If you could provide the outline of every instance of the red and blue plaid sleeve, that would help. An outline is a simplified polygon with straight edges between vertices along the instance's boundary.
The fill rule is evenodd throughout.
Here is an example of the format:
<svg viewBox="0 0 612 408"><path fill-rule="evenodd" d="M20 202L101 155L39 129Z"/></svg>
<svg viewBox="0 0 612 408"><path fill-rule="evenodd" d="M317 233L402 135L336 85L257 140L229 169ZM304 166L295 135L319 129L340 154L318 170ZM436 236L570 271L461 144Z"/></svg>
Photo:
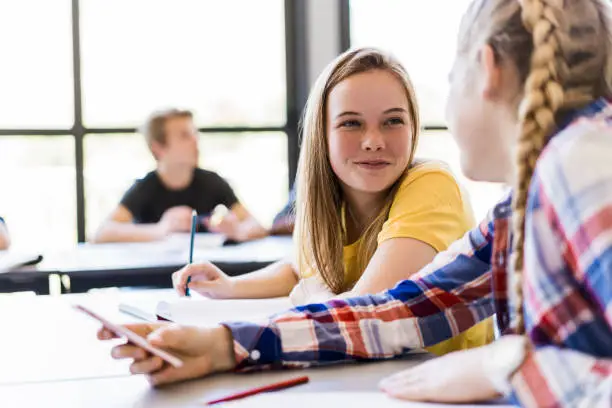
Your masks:
<svg viewBox="0 0 612 408"><path fill-rule="evenodd" d="M435 344L457 335L493 314L494 309L491 297L490 259L493 223L490 216L479 227L471 231L447 250L437 255L433 262L414 278L400 282L396 287L381 294L330 301L326 303L302 306L277 315L262 323L223 323L231 330L234 340L236 360L240 369L275 365L304 366L350 360L385 359L400 355L410 350Z"/></svg>

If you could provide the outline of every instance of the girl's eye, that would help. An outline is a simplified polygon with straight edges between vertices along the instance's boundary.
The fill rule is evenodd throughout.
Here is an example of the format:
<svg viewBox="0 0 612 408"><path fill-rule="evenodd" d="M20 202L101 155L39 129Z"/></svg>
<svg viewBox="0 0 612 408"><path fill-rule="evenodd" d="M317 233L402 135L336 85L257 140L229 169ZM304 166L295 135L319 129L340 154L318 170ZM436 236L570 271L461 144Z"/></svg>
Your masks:
<svg viewBox="0 0 612 408"><path fill-rule="evenodd" d="M394 118L387 119L385 122L385 125L390 126L397 126L402 125L404 124L404 120L402 118L398 117Z"/></svg>
<svg viewBox="0 0 612 408"><path fill-rule="evenodd" d="M358 127L360 126L360 122L356 120L348 120L341 123L340 123L339 127L342 128L353 128Z"/></svg>

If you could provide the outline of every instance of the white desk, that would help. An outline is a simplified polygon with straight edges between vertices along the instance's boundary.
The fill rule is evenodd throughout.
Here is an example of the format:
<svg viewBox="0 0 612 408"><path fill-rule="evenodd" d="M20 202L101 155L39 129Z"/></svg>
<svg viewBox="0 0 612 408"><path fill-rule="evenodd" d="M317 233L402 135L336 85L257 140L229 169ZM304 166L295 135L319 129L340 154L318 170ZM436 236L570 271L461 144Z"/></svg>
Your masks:
<svg viewBox="0 0 612 408"><path fill-rule="evenodd" d="M0 407L89 407L93 408L124 407L152 407L202 406L202 402L229 394L241 390L307 374L311 378L309 383L285 390L282 392L371 391L375 391L379 380L395 372L415 365L426 359L426 355L416 355L409 360L367 364L336 366L305 370L292 370L245 374L225 374L178 384L159 389L152 389L142 376L67 381L5 386L0 386Z"/></svg>
<svg viewBox="0 0 612 408"><path fill-rule="evenodd" d="M201 402L248 388L301 375L310 375L310 383L289 389L283 392L375 391L379 380L392 373L415 365L429 358L427 354L414 354L404 359L377 363L338 365L306 370L290 370L243 374L225 374L157 389L151 388L141 376L129 376L126 362L118 362L111 359L108 353L112 342L99 342L95 337L98 323L71 309L70 305L77 302L88 305L117 321L127 322L138 320L118 311L117 306L120 300L149 299L165 291L106 292L92 294L64 295L59 297L37 296L0 298L0 310L3 316L0 340L0 407L150 407L198 406Z"/></svg>

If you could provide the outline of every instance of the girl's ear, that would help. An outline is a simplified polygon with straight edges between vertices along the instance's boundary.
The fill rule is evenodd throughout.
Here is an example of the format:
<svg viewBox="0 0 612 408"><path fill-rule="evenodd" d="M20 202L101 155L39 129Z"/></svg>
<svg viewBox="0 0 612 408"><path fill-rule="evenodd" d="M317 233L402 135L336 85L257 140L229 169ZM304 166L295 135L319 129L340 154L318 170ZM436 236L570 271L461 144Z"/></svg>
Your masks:
<svg viewBox="0 0 612 408"><path fill-rule="evenodd" d="M481 49L479 53L479 62L482 76L481 79L481 90L483 98L488 99L495 99L501 95L502 77L501 68L496 60L494 49L489 44L485 44Z"/></svg>

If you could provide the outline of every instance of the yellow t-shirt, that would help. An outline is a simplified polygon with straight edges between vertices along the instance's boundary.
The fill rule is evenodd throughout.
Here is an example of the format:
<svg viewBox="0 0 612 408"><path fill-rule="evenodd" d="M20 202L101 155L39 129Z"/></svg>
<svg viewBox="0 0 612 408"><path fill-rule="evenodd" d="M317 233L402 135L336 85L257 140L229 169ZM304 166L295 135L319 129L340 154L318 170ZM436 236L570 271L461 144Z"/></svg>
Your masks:
<svg viewBox="0 0 612 408"><path fill-rule="evenodd" d="M459 239L475 225L472 209L468 199L444 162L428 161L414 166L403 181L394 198L388 218L378 236L378 244L393 238L413 238L428 244L438 252L446 250L450 244ZM427 348L430 352L439 355L462 349L482 346L492 341L494 337L491 319L487 319L456 337ZM344 261L346 279L350 287L359 280L364 271L357 268L357 251L361 240L359 240L344 247Z"/></svg>

